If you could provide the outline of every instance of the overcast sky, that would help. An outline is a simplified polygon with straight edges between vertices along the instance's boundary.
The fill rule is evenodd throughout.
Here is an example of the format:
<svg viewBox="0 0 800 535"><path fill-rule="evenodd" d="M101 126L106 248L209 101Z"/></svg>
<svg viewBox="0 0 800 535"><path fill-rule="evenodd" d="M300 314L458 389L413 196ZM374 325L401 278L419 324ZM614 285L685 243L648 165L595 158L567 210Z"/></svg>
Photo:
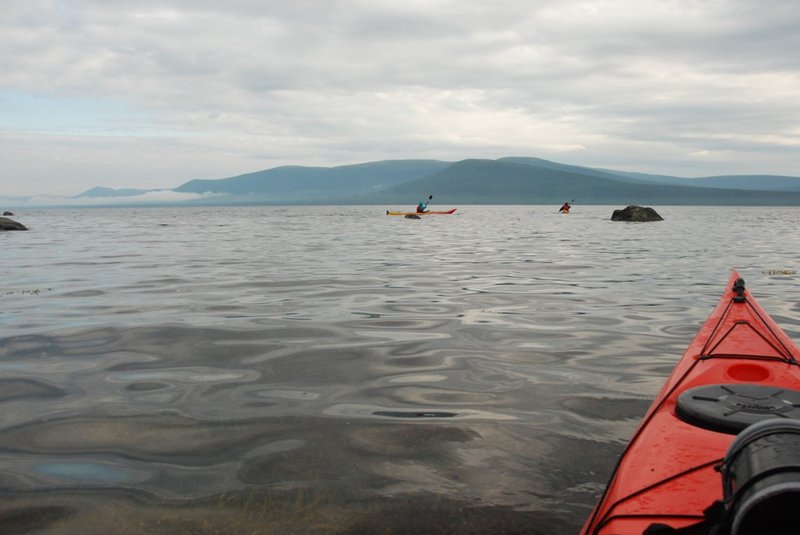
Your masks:
<svg viewBox="0 0 800 535"><path fill-rule="evenodd" d="M762 173L800 176L800 0L779 0L259 0L0 0L0 196L39 194L73 195L95 186L146 188L175 187L192 178L221 178L288 164L327 166L387 159L429 158L449 161L510 156L534 156L571 164L683 176Z"/></svg>

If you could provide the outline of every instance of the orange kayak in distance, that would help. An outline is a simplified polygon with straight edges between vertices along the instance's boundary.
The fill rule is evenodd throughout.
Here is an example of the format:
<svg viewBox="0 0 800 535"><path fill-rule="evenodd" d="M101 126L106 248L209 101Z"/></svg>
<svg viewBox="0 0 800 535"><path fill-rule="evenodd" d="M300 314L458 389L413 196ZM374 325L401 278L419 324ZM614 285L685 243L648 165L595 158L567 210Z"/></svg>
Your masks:
<svg viewBox="0 0 800 535"><path fill-rule="evenodd" d="M800 350L756 301L737 272L733 271L722 297L666 380L625 448L602 495L582 529L581 535L704 534L745 535L800 533L797 511L800 497Z"/></svg>

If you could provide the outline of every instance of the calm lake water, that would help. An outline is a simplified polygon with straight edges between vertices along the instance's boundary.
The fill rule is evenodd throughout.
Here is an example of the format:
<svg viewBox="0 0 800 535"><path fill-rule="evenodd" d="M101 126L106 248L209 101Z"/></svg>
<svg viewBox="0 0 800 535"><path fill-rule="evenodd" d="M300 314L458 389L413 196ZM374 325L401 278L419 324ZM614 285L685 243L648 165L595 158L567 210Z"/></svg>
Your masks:
<svg viewBox="0 0 800 535"><path fill-rule="evenodd" d="M610 222L611 206L576 206L570 215L559 215L557 206L460 207L455 215L412 220L385 216L385 207L275 207L40 210L15 215L31 231L0 234L0 533L86 534L327 533L334 534L487 533L576 534L598 497L621 450L654 395L718 299L733 266L741 272L753 294L792 338L800 341L800 208L656 207L665 222L641 224Z"/></svg>

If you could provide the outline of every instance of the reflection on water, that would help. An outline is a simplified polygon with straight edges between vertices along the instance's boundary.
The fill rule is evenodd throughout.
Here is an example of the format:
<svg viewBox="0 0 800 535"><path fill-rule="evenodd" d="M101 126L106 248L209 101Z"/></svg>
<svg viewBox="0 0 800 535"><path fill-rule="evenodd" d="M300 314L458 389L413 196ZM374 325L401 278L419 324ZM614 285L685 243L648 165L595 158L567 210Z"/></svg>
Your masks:
<svg viewBox="0 0 800 535"><path fill-rule="evenodd" d="M383 217L384 207L51 210L19 215L31 232L0 234L4 279L0 288L0 521L2 533L576 533L601 490L621 448L669 371L717 300L731 267L738 268L759 300L794 339L800 338L800 293L796 230L800 209L780 208L765 215L755 208L660 208L665 222L639 225L608 221L612 207L577 207L569 217L555 216L552 207L467 207L452 216L419 220Z"/></svg>
<svg viewBox="0 0 800 535"><path fill-rule="evenodd" d="M35 465L31 468L39 473L53 476L57 478L64 479L86 481L96 480L118 482L129 481L134 479L133 473L129 471L121 470L117 467L104 465L99 463L71 462L73 463L48 463Z"/></svg>

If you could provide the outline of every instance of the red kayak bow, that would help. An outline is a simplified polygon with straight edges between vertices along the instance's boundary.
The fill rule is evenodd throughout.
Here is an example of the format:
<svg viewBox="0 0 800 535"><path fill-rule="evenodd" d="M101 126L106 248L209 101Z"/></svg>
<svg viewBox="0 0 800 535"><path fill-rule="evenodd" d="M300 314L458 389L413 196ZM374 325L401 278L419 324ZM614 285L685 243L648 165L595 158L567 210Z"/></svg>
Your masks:
<svg viewBox="0 0 800 535"><path fill-rule="evenodd" d="M752 533L774 533L763 525L764 518L784 522L800 532L800 520L794 521L795 507L780 504L800 505L800 429L795 432L792 426L800 428L800 350L766 313L745 287L740 275L734 271L718 305L706 321L664 384L627 445L600 500L583 527L582 535L637 534L720 533L751 534L746 525L761 522ZM742 455L784 457L791 460L772 461L771 475L781 474L782 482L756 494L757 484L753 474L745 489L741 465L752 472L766 461L752 458L739 466L738 480L731 470L744 446L732 443L749 440L761 441L758 451L746 447ZM782 429L764 440L760 427L765 419ZM766 486L768 479L765 470L757 485ZM763 446L771 440L783 443L781 447ZM701 531L716 526L717 531Z"/></svg>

